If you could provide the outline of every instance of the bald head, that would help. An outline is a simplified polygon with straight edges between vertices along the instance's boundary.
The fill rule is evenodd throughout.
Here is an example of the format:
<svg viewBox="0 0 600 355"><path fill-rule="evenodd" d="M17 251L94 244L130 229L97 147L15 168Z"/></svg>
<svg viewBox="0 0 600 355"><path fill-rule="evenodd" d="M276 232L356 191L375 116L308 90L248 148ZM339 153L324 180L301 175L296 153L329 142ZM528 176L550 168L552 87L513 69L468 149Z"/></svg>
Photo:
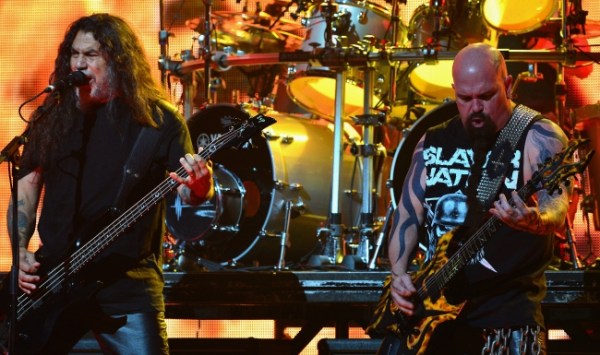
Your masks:
<svg viewBox="0 0 600 355"><path fill-rule="evenodd" d="M510 99L510 92L512 85L512 77L508 76L505 62L500 52L495 48L487 44L480 43L469 45L461 50L455 58L452 70L454 90L458 109L465 128L472 129L478 129L492 125L494 130L498 131L504 126L511 116L513 103Z"/></svg>
<svg viewBox="0 0 600 355"><path fill-rule="evenodd" d="M506 65L503 56L496 48L484 43L471 44L463 48L457 55L453 64L452 73L454 81L460 80L463 76L492 74L499 75L499 79L503 81L507 75Z"/></svg>

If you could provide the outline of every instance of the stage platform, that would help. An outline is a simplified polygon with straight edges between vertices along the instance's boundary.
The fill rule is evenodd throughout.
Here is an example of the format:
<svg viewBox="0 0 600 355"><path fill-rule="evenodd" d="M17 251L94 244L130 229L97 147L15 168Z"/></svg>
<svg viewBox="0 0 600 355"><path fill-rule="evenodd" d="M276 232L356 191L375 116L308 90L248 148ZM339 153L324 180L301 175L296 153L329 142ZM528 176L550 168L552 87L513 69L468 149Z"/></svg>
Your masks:
<svg viewBox="0 0 600 355"><path fill-rule="evenodd" d="M232 270L228 271L187 272L165 272L165 287L166 317L170 319L225 320L275 320L275 333L273 339L237 338L169 339L172 354L246 354L251 355L300 354L324 327L335 327L335 339L320 339L319 344L319 355L347 354L374 354L380 341L376 339L349 339L349 327L365 327L369 322L381 291L382 282L388 273L383 271L339 271L335 270L303 271L264 271ZM575 270L571 271L546 271L548 291L543 303L543 310L548 329L563 329L570 339L558 339L550 341L548 354L600 354L600 271L586 271ZM79 343L72 354L100 354L94 339L86 338ZM300 332L290 339L284 332L286 327L300 327Z"/></svg>
<svg viewBox="0 0 600 355"><path fill-rule="evenodd" d="M349 326L365 327L369 322L381 291L381 285L388 272L378 271L219 271L217 272L177 273L165 272L165 299L167 307L167 318L180 319L274 319L279 327L300 326L301 330L295 338L285 340L286 348L282 343L284 339L273 339L279 348L278 353L299 354L323 327L335 327L338 344L348 338ZM543 309L549 329L564 329L573 340L555 342L552 346L557 350L554 354L560 354L560 348L574 350L578 346L582 347L581 352L588 354L589 347L596 349L600 322L600 271L577 271L546 271L548 291L543 303ZM360 346L376 345L376 340L365 345L363 340ZM249 346L240 340L240 346Z"/></svg>

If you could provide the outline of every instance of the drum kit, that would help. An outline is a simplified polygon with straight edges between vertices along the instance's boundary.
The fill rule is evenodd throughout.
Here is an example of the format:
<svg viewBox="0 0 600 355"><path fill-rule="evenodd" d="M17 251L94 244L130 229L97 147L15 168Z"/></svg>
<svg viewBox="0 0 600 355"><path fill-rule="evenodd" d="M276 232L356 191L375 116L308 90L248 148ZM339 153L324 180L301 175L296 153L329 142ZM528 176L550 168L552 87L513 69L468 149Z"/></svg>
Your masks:
<svg viewBox="0 0 600 355"><path fill-rule="evenodd" d="M350 268L375 268L393 209L416 142L425 130L456 113L450 76L452 61L457 50L470 43L483 41L493 44L499 34L519 34L533 31L554 20L561 0L433 0L416 8L407 26L400 19L399 10L407 1L395 0L385 7L368 1L342 0L277 0L263 11L259 4L255 12L211 11L210 2L205 2L204 18L186 20L187 27L199 33L200 54L177 62L162 54L160 64L163 71L181 77L200 72L204 81L205 102L196 112L184 85L184 112L195 147L199 148L227 131L230 118L245 119L259 111L276 119L276 123L241 147L217 152L212 158L214 165L215 197L200 206L186 206L175 195L168 200L167 221L168 236L166 268L170 270L215 269L245 265L281 269L289 266L285 262L296 262L314 267L341 265ZM258 66L267 90L255 90L250 103L220 103L211 98L211 78L234 67L247 74L247 66ZM272 77L264 77L272 66L286 66L286 93L306 114L276 112L265 94L275 87ZM572 64L580 57L570 47L554 51L502 50L507 60ZM395 149L388 182L382 188L381 177L387 149L380 140L391 128L403 137ZM379 217L382 190L388 188L391 195L386 217Z"/></svg>

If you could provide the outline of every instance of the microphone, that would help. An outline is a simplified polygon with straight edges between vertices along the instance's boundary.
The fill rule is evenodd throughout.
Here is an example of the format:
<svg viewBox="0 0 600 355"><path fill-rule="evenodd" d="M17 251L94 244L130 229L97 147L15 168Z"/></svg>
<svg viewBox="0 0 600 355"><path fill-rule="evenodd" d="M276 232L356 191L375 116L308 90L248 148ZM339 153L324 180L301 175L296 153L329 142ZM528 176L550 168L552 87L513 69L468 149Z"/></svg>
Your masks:
<svg viewBox="0 0 600 355"><path fill-rule="evenodd" d="M63 79L57 81L46 87L43 91L43 93L50 93L56 91L61 91L67 88L74 86L81 86L89 82L89 78L81 71L74 71L69 74Z"/></svg>

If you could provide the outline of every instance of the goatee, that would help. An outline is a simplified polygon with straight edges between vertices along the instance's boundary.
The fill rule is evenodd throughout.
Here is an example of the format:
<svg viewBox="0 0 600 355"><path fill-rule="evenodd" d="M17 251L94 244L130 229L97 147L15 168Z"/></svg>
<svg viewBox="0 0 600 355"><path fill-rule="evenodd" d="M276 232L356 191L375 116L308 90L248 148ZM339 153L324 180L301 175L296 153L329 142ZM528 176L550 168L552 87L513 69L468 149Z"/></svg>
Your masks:
<svg viewBox="0 0 600 355"><path fill-rule="evenodd" d="M495 141L496 135L495 127L490 116L482 112L477 112L472 114L468 117L466 130L473 147L475 153L485 153L491 148ZM479 120L483 122L483 126L479 127L476 127L472 124L473 120Z"/></svg>

